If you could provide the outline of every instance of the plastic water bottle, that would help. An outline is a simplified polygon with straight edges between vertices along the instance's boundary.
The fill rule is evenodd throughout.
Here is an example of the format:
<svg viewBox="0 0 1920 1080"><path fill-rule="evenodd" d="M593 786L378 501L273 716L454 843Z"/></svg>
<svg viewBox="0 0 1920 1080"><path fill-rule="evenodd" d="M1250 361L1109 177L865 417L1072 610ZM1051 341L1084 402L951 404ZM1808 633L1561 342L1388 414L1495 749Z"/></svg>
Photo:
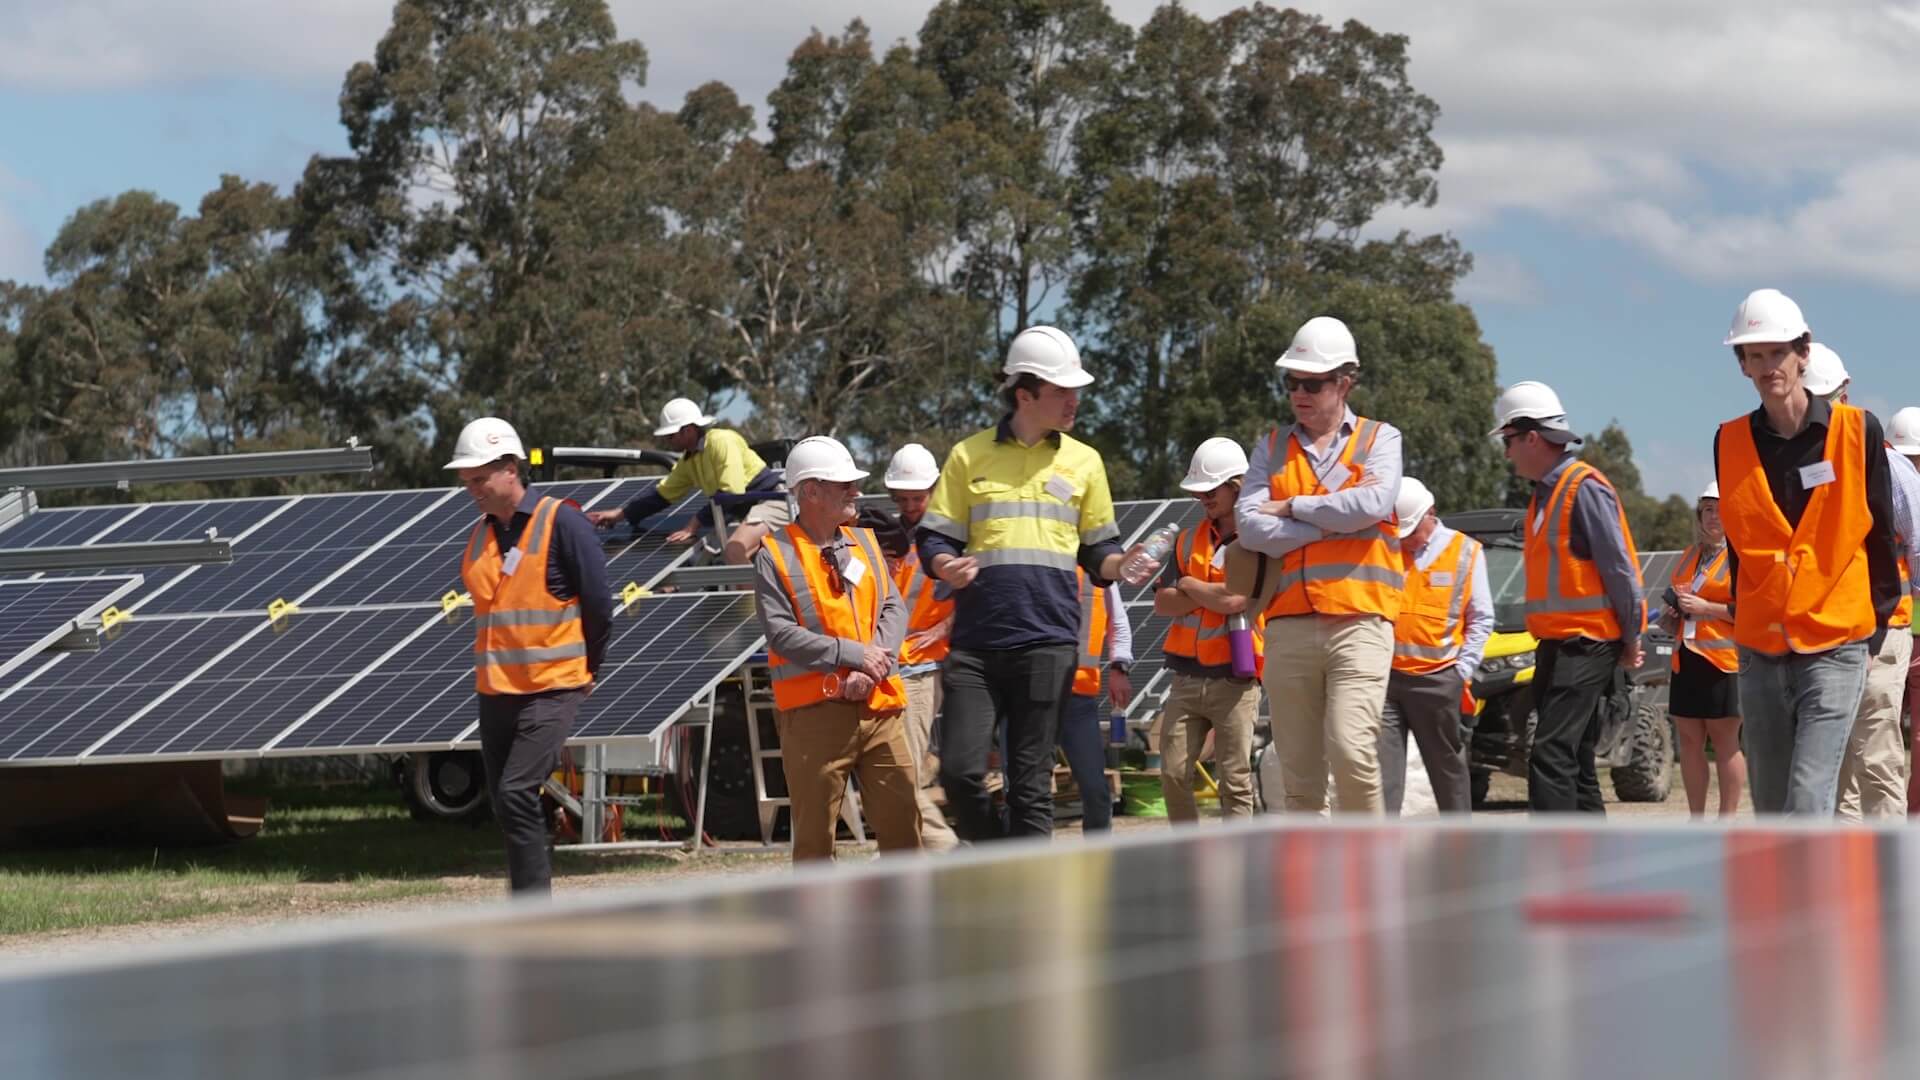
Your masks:
<svg viewBox="0 0 1920 1080"><path fill-rule="evenodd" d="M1175 546L1180 530L1178 525L1170 523L1155 530L1144 540L1142 550L1126 561L1121 568L1121 579L1129 585L1136 586L1143 584L1151 578Z"/></svg>
<svg viewBox="0 0 1920 1080"><path fill-rule="evenodd" d="M1252 627L1252 618L1243 612L1228 616L1227 625L1233 675L1238 678L1251 678L1258 674L1258 669Z"/></svg>

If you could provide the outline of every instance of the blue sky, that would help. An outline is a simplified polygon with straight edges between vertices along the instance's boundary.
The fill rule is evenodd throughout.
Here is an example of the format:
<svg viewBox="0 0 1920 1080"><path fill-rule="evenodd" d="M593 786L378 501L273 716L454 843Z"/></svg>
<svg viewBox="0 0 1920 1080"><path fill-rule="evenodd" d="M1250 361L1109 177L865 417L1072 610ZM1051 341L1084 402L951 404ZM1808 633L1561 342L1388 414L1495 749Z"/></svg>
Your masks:
<svg viewBox="0 0 1920 1080"><path fill-rule="evenodd" d="M1582 428L1620 419L1632 438L1649 492L1695 494L1710 473L1705 459L1713 423L1752 407L1751 392L1718 342L1739 299L1755 286L1781 287L1801 302L1817 335L1845 357L1861 400L1881 413L1920 401L1920 375L1905 322L1920 293L1920 120L1920 0L1826 0L1823 4L1657 0L1542 4L1520 0L1334 0L1305 7L1411 36L1414 84L1441 104L1441 200L1434 209L1390 211L1380 227L1455 232L1479 262L1462 289L1499 357L1502 382L1539 378L1555 386ZM0 0L7 36L0 48L0 277L39 280L40 251L75 207L138 186L192 208L223 172L285 184L297 177L311 153L345 148L334 102L346 67L367 56L390 20L390 0L204 0L195 4L81 0L56 5ZM859 14L881 42L914 34L925 7L900 0L709 0L695 5L613 0L617 25L652 54L646 97L668 108L706 79L727 81L760 111L787 55L813 25L834 33ZM1117 15L1138 25L1154 0L1108 0ZM1188 8L1209 18L1237 5L1219 0L1189 0Z"/></svg>

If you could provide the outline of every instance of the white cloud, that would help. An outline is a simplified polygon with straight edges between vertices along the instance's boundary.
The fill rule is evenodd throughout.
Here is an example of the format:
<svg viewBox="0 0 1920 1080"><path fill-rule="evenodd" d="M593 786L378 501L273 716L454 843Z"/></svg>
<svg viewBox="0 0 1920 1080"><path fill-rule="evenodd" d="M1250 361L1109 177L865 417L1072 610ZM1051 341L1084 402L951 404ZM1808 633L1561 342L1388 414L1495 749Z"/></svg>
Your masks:
<svg viewBox="0 0 1920 1080"><path fill-rule="evenodd" d="M12 214L4 203L0 203L0 280L33 283L43 281L42 257L44 246L34 234Z"/></svg>
<svg viewBox="0 0 1920 1080"><path fill-rule="evenodd" d="M1501 252L1476 255L1472 272L1458 284L1456 292L1460 299L1473 304L1502 304L1527 307L1538 306L1547 299L1546 286L1532 267L1520 258Z"/></svg>

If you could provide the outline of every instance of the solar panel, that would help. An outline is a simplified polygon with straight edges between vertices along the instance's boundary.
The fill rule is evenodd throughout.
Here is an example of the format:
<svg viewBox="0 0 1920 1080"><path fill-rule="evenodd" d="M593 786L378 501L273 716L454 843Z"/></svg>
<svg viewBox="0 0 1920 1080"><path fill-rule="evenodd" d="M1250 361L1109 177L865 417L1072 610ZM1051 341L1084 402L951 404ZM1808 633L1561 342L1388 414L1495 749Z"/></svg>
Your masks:
<svg viewBox="0 0 1920 1080"><path fill-rule="evenodd" d="M0 581L0 676L30 661L47 647L67 634L77 621L96 615L141 585L140 577L49 578Z"/></svg>
<svg viewBox="0 0 1920 1080"><path fill-rule="evenodd" d="M14 762L75 760L95 743L135 717L137 713L260 626L264 620L230 617L177 620L136 620L114 627L99 651L61 654L0 694L0 761Z"/></svg>
<svg viewBox="0 0 1920 1080"><path fill-rule="evenodd" d="M1650 598L1657 598L1670 581L1673 573L1684 553L1676 551L1657 551L1640 554L1643 588Z"/></svg>
<svg viewBox="0 0 1920 1080"><path fill-rule="evenodd" d="M629 582L651 588L669 570L691 557L694 547L667 542L667 536L697 519L710 522L708 503L704 496L696 492L672 507L643 521L638 531L621 524L606 533L607 575L609 581L616 590Z"/></svg>
<svg viewBox="0 0 1920 1080"><path fill-rule="evenodd" d="M343 679L285 731L264 745L266 751L277 753L331 753L346 750L378 750L449 745L476 720L473 683L474 624L471 607L456 608L451 617L415 612L411 630L402 636L393 655Z"/></svg>
<svg viewBox="0 0 1920 1080"><path fill-rule="evenodd" d="M62 508L38 510L0 533L0 547L12 549L81 545L140 509L134 506L118 506Z"/></svg>
<svg viewBox="0 0 1920 1080"><path fill-rule="evenodd" d="M1136 540L1143 527L1156 516L1166 506L1167 500L1149 500L1117 503L1115 509L1120 540L1123 544L1130 544Z"/></svg>

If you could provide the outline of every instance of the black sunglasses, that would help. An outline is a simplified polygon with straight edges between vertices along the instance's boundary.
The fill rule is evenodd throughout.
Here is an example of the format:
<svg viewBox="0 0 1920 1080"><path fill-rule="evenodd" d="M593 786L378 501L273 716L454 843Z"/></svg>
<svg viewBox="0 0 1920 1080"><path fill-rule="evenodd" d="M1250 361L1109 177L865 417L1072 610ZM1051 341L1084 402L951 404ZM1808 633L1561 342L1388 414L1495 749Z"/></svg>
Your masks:
<svg viewBox="0 0 1920 1080"><path fill-rule="evenodd" d="M1504 446L1511 446L1513 442L1524 437L1528 432L1523 431L1501 432L1501 438Z"/></svg>
<svg viewBox="0 0 1920 1080"><path fill-rule="evenodd" d="M847 594L847 587L841 569L836 559L826 550L821 550L820 555L823 567L827 574L834 595L839 596Z"/></svg>
<svg viewBox="0 0 1920 1080"><path fill-rule="evenodd" d="M1283 384L1287 392L1305 391L1310 394L1317 394L1326 386L1333 384L1337 381L1337 376L1326 376L1301 379L1291 375L1284 375Z"/></svg>

